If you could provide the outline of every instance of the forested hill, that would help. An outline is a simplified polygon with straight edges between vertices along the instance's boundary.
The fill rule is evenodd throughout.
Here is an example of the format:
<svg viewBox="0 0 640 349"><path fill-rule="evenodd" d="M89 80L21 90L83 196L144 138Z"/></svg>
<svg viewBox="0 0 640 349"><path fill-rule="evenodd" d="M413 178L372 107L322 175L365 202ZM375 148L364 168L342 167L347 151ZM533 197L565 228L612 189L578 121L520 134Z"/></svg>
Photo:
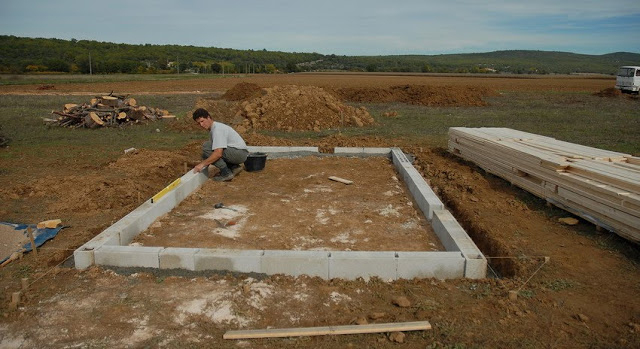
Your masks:
<svg viewBox="0 0 640 349"><path fill-rule="evenodd" d="M614 74L620 65L640 65L640 54L623 52L600 55L590 55L561 52L518 50L499 51L484 53L432 55L360 56L323 55L316 53L285 52L261 50L240 50L224 48L171 45L135 45L72 39L68 40L18 37L2 35L0 39L0 73L59 72L104 74L109 73L265 73L333 70L383 72L501 73L544 74L594 73Z"/></svg>

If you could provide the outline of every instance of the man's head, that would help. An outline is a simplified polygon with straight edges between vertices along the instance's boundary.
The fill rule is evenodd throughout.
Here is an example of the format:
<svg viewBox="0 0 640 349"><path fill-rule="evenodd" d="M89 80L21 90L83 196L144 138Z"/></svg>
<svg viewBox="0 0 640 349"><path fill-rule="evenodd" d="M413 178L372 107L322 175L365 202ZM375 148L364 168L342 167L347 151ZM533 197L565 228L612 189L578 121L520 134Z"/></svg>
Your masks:
<svg viewBox="0 0 640 349"><path fill-rule="evenodd" d="M213 123L213 121L210 116L209 112L205 109L204 108L200 108L196 110L195 110L192 115L193 118L201 127L205 129L210 130Z"/></svg>

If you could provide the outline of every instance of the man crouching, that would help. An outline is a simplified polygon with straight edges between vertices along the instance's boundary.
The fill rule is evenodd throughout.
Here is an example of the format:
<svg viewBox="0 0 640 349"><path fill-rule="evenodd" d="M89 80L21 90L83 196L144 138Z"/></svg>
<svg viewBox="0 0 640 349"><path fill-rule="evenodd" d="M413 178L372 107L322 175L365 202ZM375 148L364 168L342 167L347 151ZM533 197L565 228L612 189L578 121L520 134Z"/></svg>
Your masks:
<svg viewBox="0 0 640 349"><path fill-rule="evenodd" d="M227 125L213 120L207 110L200 108L193 112L193 119L203 128L209 130L210 134L210 139L202 145L202 161L193 168L194 173L200 172L207 166L212 164L221 171L213 179L217 181L231 181L242 169L241 165L247 158L249 153L245 142L239 134L234 129Z"/></svg>

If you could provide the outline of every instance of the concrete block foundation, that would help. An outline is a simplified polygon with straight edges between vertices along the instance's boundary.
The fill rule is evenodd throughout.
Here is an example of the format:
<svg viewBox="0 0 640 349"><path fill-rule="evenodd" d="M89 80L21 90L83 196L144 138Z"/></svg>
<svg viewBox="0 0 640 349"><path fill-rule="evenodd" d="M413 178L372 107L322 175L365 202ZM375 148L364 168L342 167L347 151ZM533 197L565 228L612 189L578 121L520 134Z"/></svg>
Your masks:
<svg viewBox="0 0 640 349"><path fill-rule="evenodd" d="M377 277L386 280L421 278L451 279L464 277L469 278L486 278L487 262L481 252L436 195L402 151L397 148L371 148L349 147L334 149L332 156L385 156L391 160L426 219L431 222L433 229L447 251L436 252L376 251L304 251L282 250L247 250L128 246L135 236L145 230L158 218L171 210L208 180L208 171L195 174L190 171L180 178L180 183L153 202L149 200L76 250L74 254L76 269L84 269L92 265L102 265L126 267L142 267L168 269L183 269L196 271L213 270L224 270L234 272L317 276L325 279L340 278L349 279ZM305 156L309 155L328 156L320 153L317 147L249 147L249 152L264 152L271 158Z"/></svg>

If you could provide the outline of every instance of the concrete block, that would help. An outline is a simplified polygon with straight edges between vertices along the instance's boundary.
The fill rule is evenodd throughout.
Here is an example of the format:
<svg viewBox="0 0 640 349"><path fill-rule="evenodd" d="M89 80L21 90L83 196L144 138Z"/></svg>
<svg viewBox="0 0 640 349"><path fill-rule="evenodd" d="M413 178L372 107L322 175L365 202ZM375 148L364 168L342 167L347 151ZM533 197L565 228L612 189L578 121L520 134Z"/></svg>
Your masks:
<svg viewBox="0 0 640 349"><path fill-rule="evenodd" d="M412 167L409 169L404 169L405 176L404 180L409 190L416 202L418 206L429 221L431 221L433 217L433 210L440 210L444 209L444 205L419 173L419 172Z"/></svg>
<svg viewBox="0 0 640 349"><path fill-rule="evenodd" d="M159 252L164 249L160 247L124 246L102 246L95 250L94 253L95 264L100 265L127 267L138 267L159 268Z"/></svg>
<svg viewBox="0 0 640 349"><path fill-rule="evenodd" d="M194 270L198 271L207 270L226 270L234 272L241 272L246 273L253 272L260 273L262 258L264 250L242 250L220 249L200 249L194 256Z"/></svg>
<svg viewBox="0 0 640 349"><path fill-rule="evenodd" d="M451 235L450 231L458 228L456 227L457 223L454 218L448 210L434 210L433 212L432 227L434 231L447 251L460 251L459 247L454 239Z"/></svg>
<svg viewBox="0 0 640 349"><path fill-rule="evenodd" d="M152 204L148 201L128 214L109 228L117 229L120 233L120 239L119 244L123 246L129 245L134 238L141 232L145 229L140 229L140 218L147 214Z"/></svg>
<svg viewBox="0 0 640 349"><path fill-rule="evenodd" d="M466 258L477 258L477 256L482 256L482 254L473 241L455 219L448 210L435 210L433 216L432 227L448 251L453 250L461 251Z"/></svg>
<svg viewBox="0 0 640 349"><path fill-rule="evenodd" d="M317 153L319 152L319 148L317 147L300 147L292 146L294 147L289 147L289 152L298 152L313 153Z"/></svg>
<svg viewBox="0 0 640 349"><path fill-rule="evenodd" d="M286 153L290 152L291 147L283 146L252 146L248 147L249 152L261 152L269 154L270 153Z"/></svg>
<svg viewBox="0 0 640 349"><path fill-rule="evenodd" d="M326 251L302 251L280 250L265 250L262 259L262 272L269 275L282 274L297 276L302 275L317 276L325 279L329 279L329 257L330 253Z"/></svg>
<svg viewBox="0 0 640 349"><path fill-rule="evenodd" d="M397 262L395 252L385 251L332 251L329 260L329 278L342 278L352 280L362 277L366 279L375 276L384 280L397 279Z"/></svg>
<svg viewBox="0 0 640 349"><path fill-rule="evenodd" d="M85 269L95 264L94 255L94 249L83 249L79 248L74 251L74 258L75 268L80 270Z"/></svg>
<svg viewBox="0 0 640 349"><path fill-rule="evenodd" d="M454 279L463 277L465 270L465 260L460 252L397 252L397 260L398 264L397 269L397 277L406 279L421 278Z"/></svg>
<svg viewBox="0 0 640 349"><path fill-rule="evenodd" d="M365 154L380 155L390 155L391 149L392 148L378 147L366 147L362 149Z"/></svg>
<svg viewBox="0 0 640 349"><path fill-rule="evenodd" d="M354 156L363 155L369 155L367 156L376 155L389 156L392 148L376 147L335 147L334 150L334 154L347 155L356 155Z"/></svg>
<svg viewBox="0 0 640 349"><path fill-rule="evenodd" d="M95 249L103 245L120 246L120 234L118 230L113 228L109 227L79 248L85 248Z"/></svg>
<svg viewBox="0 0 640 349"><path fill-rule="evenodd" d="M476 258L466 258L465 265L464 277L468 278L475 279L485 278L487 273L487 259L482 255Z"/></svg>
<svg viewBox="0 0 640 349"><path fill-rule="evenodd" d="M334 150L334 154L363 154L364 152L364 148L362 147L335 147Z"/></svg>
<svg viewBox="0 0 640 349"><path fill-rule="evenodd" d="M94 254L94 250L104 245L111 246L120 246L120 236L118 231L110 227L87 242L74 251L74 261L76 269L85 269L94 264L95 264Z"/></svg>
<svg viewBox="0 0 640 349"><path fill-rule="evenodd" d="M396 167L397 168L401 167L407 164L411 165L410 161L408 159L405 154L404 154L400 148L391 148L391 151L392 161Z"/></svg>
<svg viewBox="0 0 640 349"><path fill-rule="evenodd" d="M195 270L195 254L200 250L196 248L176 248L170 247L162 250L159 255L159 269L178 269Z"/></svg>

